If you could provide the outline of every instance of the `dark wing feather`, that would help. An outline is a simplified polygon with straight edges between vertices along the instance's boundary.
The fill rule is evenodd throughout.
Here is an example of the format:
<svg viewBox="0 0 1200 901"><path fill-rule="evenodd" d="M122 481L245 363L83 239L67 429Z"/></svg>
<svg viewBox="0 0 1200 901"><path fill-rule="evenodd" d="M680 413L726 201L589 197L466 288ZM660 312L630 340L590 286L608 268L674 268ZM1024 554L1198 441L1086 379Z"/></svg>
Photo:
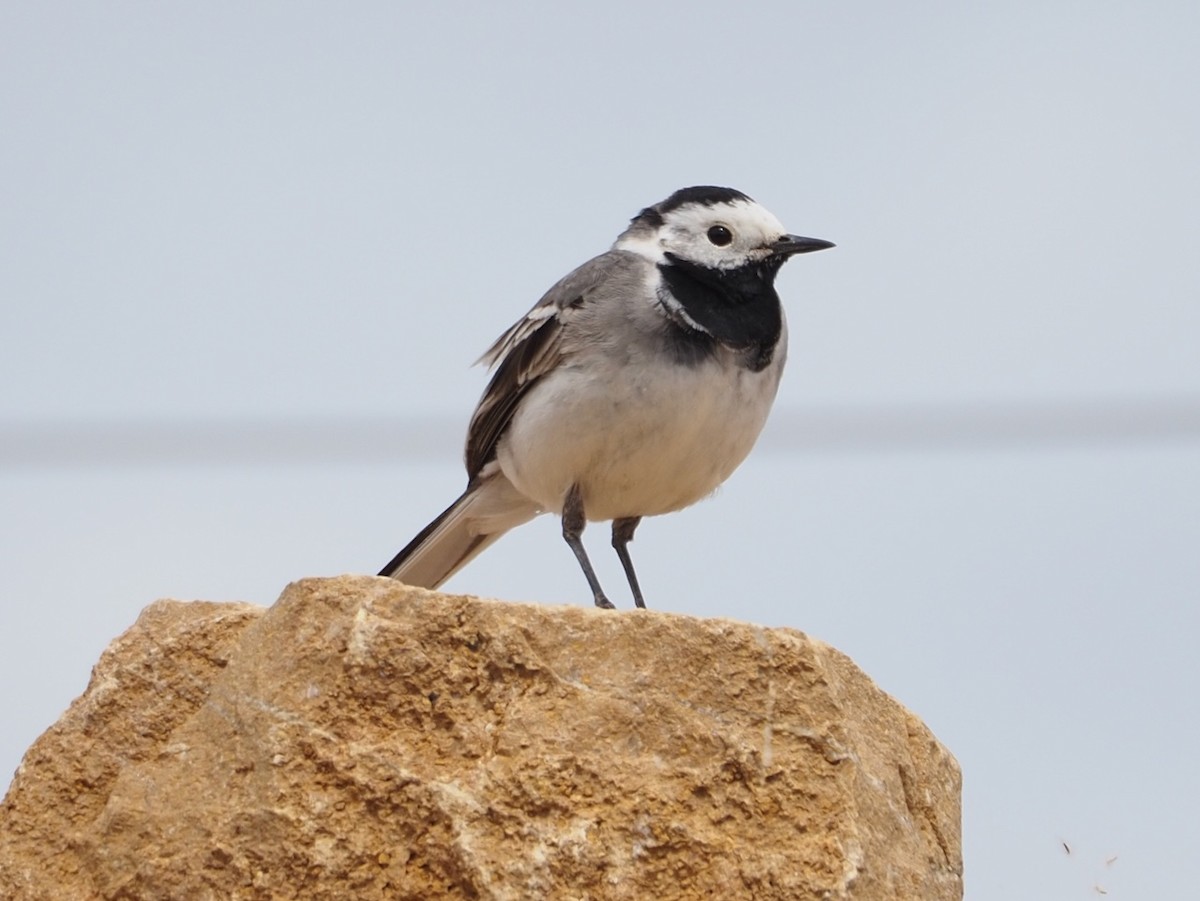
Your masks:
<svg viewBox="0 0 1200 901"><path fill-rule="evenodd" d="M538 324L523 319L519 326L529 326L522 337L510 346L501 358L494 374L471 420L466 448L466 462L468 473L473 477L494 457L496 445L512 417L521 399L536 380L551 369L559 358L558 347L562 328L558 315L543 318Z"/></svg>
<svg viewBox="0 0 1200 901"><path fill-rule="evenodd" d="M541 378L554 369L568 352L563 346L563 332L573 315L614 271L638 264L635 257L625 252L610 251L582 265L553 286L526 315L503 334L479 360L496 369L471 420L466 447L466 463L469 476L473 479L495 455L497 445L526 392Z"/></svg>

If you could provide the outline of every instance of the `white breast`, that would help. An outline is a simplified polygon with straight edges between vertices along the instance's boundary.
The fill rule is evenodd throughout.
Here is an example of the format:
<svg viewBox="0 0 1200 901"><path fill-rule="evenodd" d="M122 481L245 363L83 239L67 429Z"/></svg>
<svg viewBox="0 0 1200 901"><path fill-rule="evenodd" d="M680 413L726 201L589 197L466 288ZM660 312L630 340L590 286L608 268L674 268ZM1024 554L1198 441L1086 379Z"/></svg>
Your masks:
<svg viewBox="0 0 1200 901"><path fill-rule="evenodd" d="M711 494L747 456L764 425L778 387L786 350L786 330L771 365L756 373L739 366L731 353L689 367L661 355L643 355L617 363L598 348L595 354L581 354L541 380L525 396L497 450L499 466L515 487L545 510L560 513L564 497L573 484L580 484L588 520L657 515L681 509Z"/></svg>

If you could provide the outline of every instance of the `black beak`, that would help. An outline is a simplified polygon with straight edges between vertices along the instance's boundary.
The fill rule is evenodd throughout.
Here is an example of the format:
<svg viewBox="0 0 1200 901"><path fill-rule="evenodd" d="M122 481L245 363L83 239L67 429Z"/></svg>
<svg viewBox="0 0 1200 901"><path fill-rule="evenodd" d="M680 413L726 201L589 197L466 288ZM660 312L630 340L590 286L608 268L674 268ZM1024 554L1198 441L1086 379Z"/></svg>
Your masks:
<svg viewBox="0 0 1200 901"><path fill-rule="evenodd" d="M794 254L807 253L835 247L834 243L825 240L789 234L785 234L774 242L771 247L774 256L789 257Z"/></svg>

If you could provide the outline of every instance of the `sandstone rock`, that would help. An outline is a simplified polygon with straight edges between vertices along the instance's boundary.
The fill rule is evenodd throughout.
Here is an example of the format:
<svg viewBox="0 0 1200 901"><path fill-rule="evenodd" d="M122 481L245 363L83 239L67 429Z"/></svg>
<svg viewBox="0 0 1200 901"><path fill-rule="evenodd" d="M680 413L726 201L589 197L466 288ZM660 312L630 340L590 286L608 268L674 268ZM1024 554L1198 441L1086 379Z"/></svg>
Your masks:
<svg viewBox="0 0 1200 901"><path fill-rule="evenodd" d="M272 608L158 601L104 653L83 696L28 752L0 812L0 897L16 899L128 898L579 899L959 899L962 894L958 765L921 723L880 690L841 653L798 632L660 613L525 605L439 594L368 576L293 583Z"/></svg>

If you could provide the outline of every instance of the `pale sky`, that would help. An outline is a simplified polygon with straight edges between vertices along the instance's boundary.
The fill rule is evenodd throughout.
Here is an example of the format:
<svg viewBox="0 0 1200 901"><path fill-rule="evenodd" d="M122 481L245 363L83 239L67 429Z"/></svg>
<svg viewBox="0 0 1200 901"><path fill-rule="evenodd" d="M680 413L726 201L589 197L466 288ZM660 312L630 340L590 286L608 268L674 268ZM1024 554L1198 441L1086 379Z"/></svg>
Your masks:
<svg viewBox="0 0 1200 901"><path fill-rule="evenodd" d="M635 212L689 183L733 185L761 201L794 232L836 241L838 249L794 260L778 279L792 331L788 370L763 444L713 500L641 526L633 550L650 607L801 629L838 647L929 725L963 765L967 897L976 901L1190 898L1200 796L1200 654L1200 164L1200 8L1193 3L611 4L352 4L3 4L0 12L0 526L0 773L5 784L25 749L83 689L98 654L156 597L271 602L293 578L374 571L462 489L461 436L487 375L469 364L561 275L608 246ZM445 587L504 599L590 604L587 588L552 519L543 518L503 539ZM631 604L602 524L584 537L617 606ZM860 424L860 439L822 441L830 422ZM893 441L897 427L922 434L931 417L951 425L918 441ZM1084 409L1095 427L1054 432ZM997 410L1017 424L995 441ZM267 433L250 447L238 424Z"/></svg>

